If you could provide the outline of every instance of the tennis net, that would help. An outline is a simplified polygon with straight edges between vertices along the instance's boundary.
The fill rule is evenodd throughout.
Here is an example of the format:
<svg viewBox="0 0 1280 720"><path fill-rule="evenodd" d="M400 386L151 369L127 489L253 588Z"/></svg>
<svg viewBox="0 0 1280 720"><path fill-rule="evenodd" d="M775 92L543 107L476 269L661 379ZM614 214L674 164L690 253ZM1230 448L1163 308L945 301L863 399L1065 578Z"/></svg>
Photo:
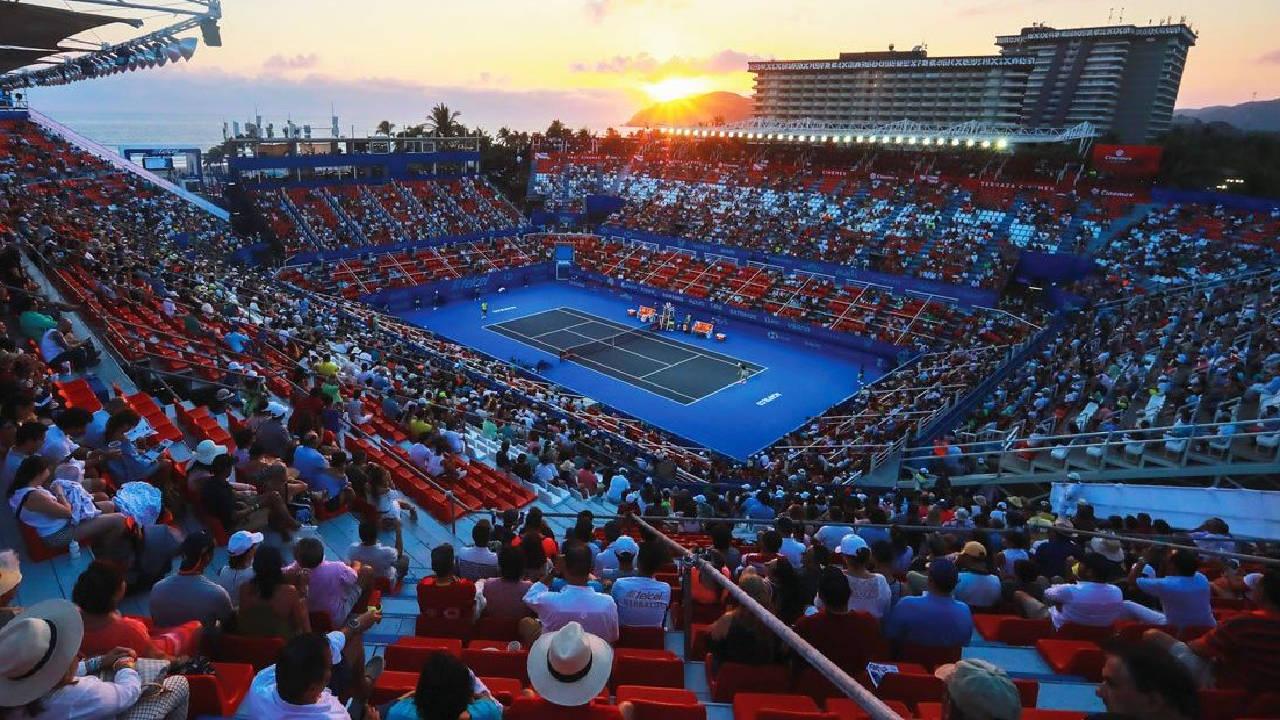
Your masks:
<svg viewBox="0 0 1280 720"><path fill-rule="evenodd" d="M634 342L651 332L650 326L643 326L639 328L625 330L614 335L568 347L562 351L564 355L581 358L604 351L609 349L623 347Z"/></svg>

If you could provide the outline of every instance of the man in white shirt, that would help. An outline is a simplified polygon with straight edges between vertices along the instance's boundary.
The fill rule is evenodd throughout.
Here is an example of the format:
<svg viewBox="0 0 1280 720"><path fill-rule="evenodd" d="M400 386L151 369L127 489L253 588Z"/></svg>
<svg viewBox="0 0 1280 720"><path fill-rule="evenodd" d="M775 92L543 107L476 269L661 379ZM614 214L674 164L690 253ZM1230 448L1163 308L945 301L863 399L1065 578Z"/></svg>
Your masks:
<svg viewBox="0 0 1280 720"><path fill-rule="evenodd" d="M1025 617L1049 617L1057 629L1068 623L1099 627L1109 626L1125 616L1126 608L1121 588L1100 580L1106 577L1107 561L1100 554L1090 552L1086 554L1079 564L1078 582L1051 586L1045 590L1043 604L1021 591L1015 593L1015 600L1021 604Z"/></svg>
<svg viewBox="0 0 1280 720"><path fill-rule="evenodd" d="M424 434L417 439L417 441L410 446L407 451L410 461L419 468L424 469L430 464L433 451L428 447L427 442L428 436Z"/></svg>
<svg viewBox="0 0 1280 720"><path fill-rule="evenodd" d="M594 574L602 579L610 570L617 570L619 565L615 550L614 545L621 535L620 527L616 519L606 522L603 528L605 546L596 553L594 559Z"/></svg>
<svg viewBox="0 0 1280 720"><path fill-rule="evenodd" d="M524 597L524 602L537 616L537 620L526 618L520 622L521 639L529 646L543 632L557 631L570 621L578 621L586 631L611 643L617 640L619 633L618 609L613 597L597 592L587 586L592 567L590 551L583 542L569 542L563 550L564 579L568 584L558 592L550 590L551 577L545 577L531 586Z"/></svg>
<svg viewBox="0 0 1280 720"><path fill-rule="evenodd" d="M829 522L821 527L813 536L814 541L823 544L833 554L840 546L841 540L847 535L855 532L854 528L844 523L844 516L840 508L834 507L829 510Z"/></svg>
<svg viewBox="0 0 1280 720"><path fill-rule="evenodd" d="M795 569L799 570L802 566L802 557L807 548L805 544L796 538L795 525L791 518L784 516L777 519L777 530L782 536L782 541L778 554L787 559Z"/></svg>
<svg viewBox="0 0 1280 720"><path fill-rule="evenodd" d="M655 540L641 544L637 564L637 572L635 576L619 578L612 586L611 594L617 605L620 626L628 627L662 627L667 609L670 603L671 589L669 584L654 579L655 573L667 559Z"/></svg>
<svg viewBox="0 0 1280 720"><path fill-rule="evenodd" d="M481 519L472 529L472 545L461 549L457 554L458 576L471 580L498 577L498 558L496 553L489 549L492 532L491 523L486 519Z"/></svg>
<svg viewBox="0 0 1280 720"><path fill-rule="evenodd" d="M235 717L244 720L299 720L310 718L329 720L350 720L350 715L342 703L328 688L332 675L335 662L340 662L347 638L344 632L335 631L326 635L314 633L301 634L288 641L277 658L276 664L265 668L256 675ZM380 720L375 707L368 706L364 716L368 720Z"/></svg>
<svg viewBox="0 0 1280 720"><path fill-rule="evenodd" d="M1134 564L1130 577L1141 591L1159 600L1165 620L1164 624L1179 628L1196 627L1213 627L1217 625L1211 603L1211 585L1207 578L1198 571L1199 562L1198 553L1192 550L1180 549L1173 552L1169 558L1164 577L1142 577L1146 568L1146 562L1141 560Z"/></svg>

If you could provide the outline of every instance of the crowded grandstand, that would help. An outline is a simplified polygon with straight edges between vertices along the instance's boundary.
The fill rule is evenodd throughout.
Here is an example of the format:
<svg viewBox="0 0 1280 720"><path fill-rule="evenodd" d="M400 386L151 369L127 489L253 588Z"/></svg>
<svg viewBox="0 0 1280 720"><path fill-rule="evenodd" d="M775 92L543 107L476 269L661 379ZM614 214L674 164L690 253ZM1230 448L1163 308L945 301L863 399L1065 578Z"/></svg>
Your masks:
<svg viewBox="0 0 1280 720"><path fill-rule="evenodd" d="M968 128L928 134L759 133L756 129L643 129L610 142L534 139L522 198L492 178L473 138L235 138L216 194L200 197L101 147L0 90L0 482L7 504L0 531L0 718L198 718L727 720L1280 718L1280 562L1274 480L1280 472L1280 202L1154 188L1152 178L1107 167L1118 146L1078 144L1082 136Z"/></svg>

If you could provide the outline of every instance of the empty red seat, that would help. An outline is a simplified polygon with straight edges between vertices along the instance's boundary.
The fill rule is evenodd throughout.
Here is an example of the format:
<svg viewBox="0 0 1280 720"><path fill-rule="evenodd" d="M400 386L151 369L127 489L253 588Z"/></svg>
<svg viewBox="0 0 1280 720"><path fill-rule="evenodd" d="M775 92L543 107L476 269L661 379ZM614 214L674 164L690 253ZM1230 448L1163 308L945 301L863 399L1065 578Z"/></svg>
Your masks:
<svg viewBox="0 0 1280 720"><path fill-rule="evenodd" d="M429 656L438 651L444 651L458 657L462 654L462 641L455 638L428 638L411 636L399 638L385 649L386 668L391 670L420 671Z"/></svg>
<svg viewBox="0 0 1280 720"><path fill-rule="evenodd" d="M573 707L557 706L541 698L520 697L514 700L504 715L504 720L620 720L621 716L617 706L603 703L591 702L581 706Z"/></svg>
<svg viewBox="0 0 1280 720"><path fill-rule="evenodd" d="M940 700L945 686L942 680L930 674L912 674L897 672L884 675L874 693L883 700L899 700L910 708L915 707L918 702Z"/></svg>
<svg viewBox="0 0 1280 720"><path fill-rule="evenodd" d="M1097 644L1089 641L1073 640L1041 639L1036 644L1037 651L1057 674L1074 675L1084 677L1094 682L1101 682L1101 672L1106 656Z"/></svg>
<svg viewBox="0 0 1280 720"><path fill-rule="evenodd" d="M870 716L855 700L845 697L827 699L825 704L827 711L835 714L841 720L867 720ZM909 708L899 701L885 701L887 705L902 718L911 718L912 714Z"/></svg>
<svg viewBox="0 0 1280 720"><path fill-rule="evenodd" d="M758 692L739 692L732 698L734 720L756 720L763 711L779 711L793 713L820 713L818 706L811 698L802 695L782 694L773 694Z"/></svg>
<svg viewBox="0 0 1280 720"><path fill-rule="evenodd" d="M977 614L973 618L975 628L986 639L1016 646L1033 646L1037 640L1053 636L1053 626L1049 619L1032 619L1009 615Z"/></svg>
<svg viewBox="0 0 1280 720"><path fill-rule="evenodd" d="M618 640L614 643L615 647L658 649L665 649L665 630L660 627L621 627Z"/></svg>
<svg viewBox="0 0 1280 720"><path fill-rule="evenodd" d="M710 680L709 684L711 699L715 702L732 702L736 694L740 692L773 693L788 693L790 682L789 669L780 665L749 665L738 663L726 662L721 664L718 670ZM706 662L710 667L711 657L707 656Z"/></svg>
<svg viewBox="0 0 1280 720"><path fill-rule="evenodd" d="M930 670L942 665L958 662L961 658L963 648L959 646L933 646L905 643L898 649L895 659L900 661L914 663L925 666Z"/></svg>
<svg viewBox="0 0 1280 720"><path fill-rule="evenodd" d="M528 651L523 649L516 651L466 648L461 651L462 660L476 675L487 677L504 677L517 679L524 683L528 683L527 663Z"/></svg>
<svg viewBox="0 0 1280 720"><path fill-rule="evenodd" d="M227 663L240 663L252 665L256 672L274 663L284 645L284 639L277 637L261 637L223 634L218 642L218 650L215 659Z"/></svg>
<svg viewBox="0 0 1280 720"><path fill-rule="evenodd" d="M623 684L678 688L684 688L684 664L675 654L665 650L657 650L630 648L615 648L613 669L610 679L610 686Z"/></svg>
<svg viewBox="0 0 1280 720"><path fill-rule="evenodd" d="M1053 710L1030 708L1024 708L1021 714L1021 720L1082 720L1089 714L1081 711ZM916 717L920 720L942 720L942 705L939 701L930 703L920 703L917 709Z"/></svg>
<svg viewBox="0 0 1280 720"><path fill-rule="evenodd" d="M692 691L667 687L656 687L636 685L619 685L615 691L617 703L630 702L634 705L635 720L706 720L706 710Z"/></svg>
<svg viewBox="0 0 1280 720"><path fill-rule="evenodd" d="M246 663L230 663L214 662L215 675L187 675L190 688L189 713L190 717L205 716L231 717L247 693L255 673L254 667Z"/></svg>

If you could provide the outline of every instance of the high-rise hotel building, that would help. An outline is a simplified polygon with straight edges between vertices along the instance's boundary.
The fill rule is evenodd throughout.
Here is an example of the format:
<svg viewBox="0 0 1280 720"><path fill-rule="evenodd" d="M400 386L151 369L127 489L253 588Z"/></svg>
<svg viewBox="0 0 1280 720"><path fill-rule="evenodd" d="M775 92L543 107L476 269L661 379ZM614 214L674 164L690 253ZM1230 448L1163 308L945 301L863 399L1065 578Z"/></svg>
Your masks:
<svg viewBox="0 0 1280 720"><path fill-rule="evenodd" d="M1039 129L1068 127L1088 121L1105 133L1114 132L1122 142L1147 142L1168 129L1189 47L1195 43L1196 35L1185 23L1141 27L1130 25L1060 30L1042 26L1026 28L1016 35L998 36L999 56L929 57L925 50L845 53L832 60L750 62L749 69L755 76L754 116L783 124L805 120L851 126L879 125L904 120L943 125L974 121Z"/></svg>

